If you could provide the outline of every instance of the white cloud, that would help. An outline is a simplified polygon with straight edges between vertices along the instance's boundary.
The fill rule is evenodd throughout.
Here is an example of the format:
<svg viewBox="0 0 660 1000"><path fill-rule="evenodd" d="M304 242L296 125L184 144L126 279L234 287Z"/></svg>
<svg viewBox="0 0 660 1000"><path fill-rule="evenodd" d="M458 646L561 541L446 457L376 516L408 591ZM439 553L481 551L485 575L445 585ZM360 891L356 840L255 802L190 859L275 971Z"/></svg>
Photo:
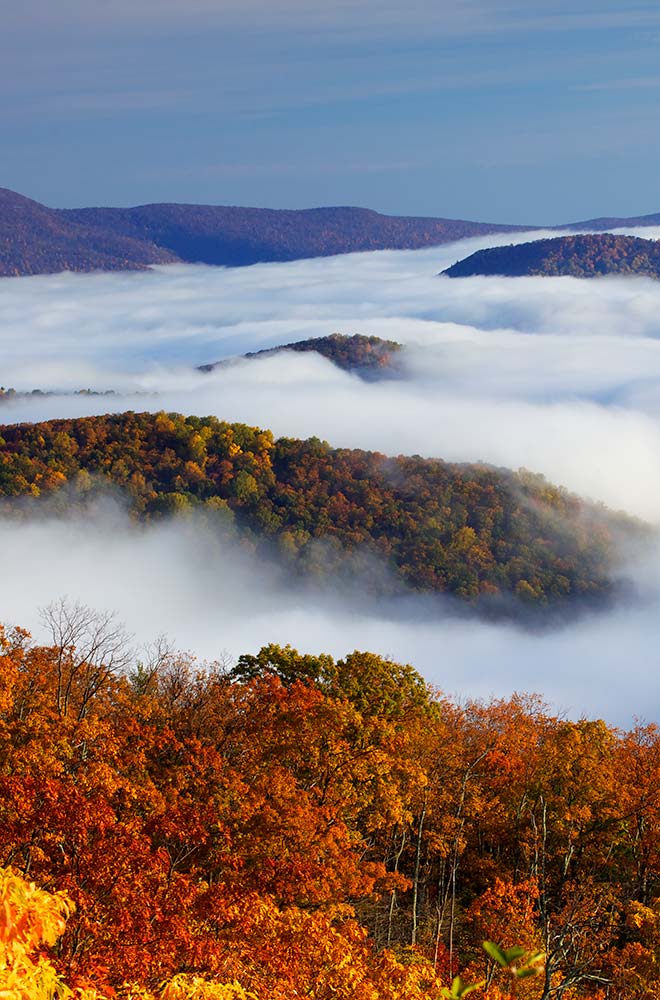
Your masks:
<svg viewBox="0 0 660 1000"><path fill-rule="evenodd" d="M435 276L446 264L486 243L511 241L503 236L421 251L366 254L230 270L188 266L161 268L150 274L37 277L3 282L0 309L0 346L5 362L3 380L19 389L114 388L128 397L55 397L23 400L4 410L8 421L132 409L173 409L260 424L280 434L323 437L335 444L531 468L576 491L652 520L660 520L659 400L655 389L660 374L660 283L647 279L448 279ZM276 356L200 376L194 365L337 330L378 334L409 345L406 379L368 385L313 355Z"/></svg>
<svg viewBox="0 0 660 1000"><path fill-rule="evenodd" d="M397 32L404 37L426 37L430 34L454 37L476 37L493 34L610 30L656 27L660 19L657 10L644 4L622 10L618 5L588 4L579 12L563 0L544 0L533 7L519 0L436 0L431 4L426 0L410 0L406 5L390 0L336 0L332 5L319 0L282 0L276 5L260 0L113 0L112 4L91 3L87 0L61 0L55 9L48 0L28 0L21 10L7 10L8 28L23 27L27 18L35 28L66 26L96 32L110 27L143 28L148 25L157 34L182 25L188 30L202 26L249 27L253 31L265 28L299 32L323 30L334 33L369 34L372 38Z"/></svg>
<svg viewBox="0 0 660 1000"><path fill-rule="evenodd" d="M480 246L513 241L507 236L420 251L367 254L229 270L189 266L160 268L149 274L61 275L0 281L0 381L25 389L116 388L126 397L52 396L1 404L0 417L8 422L126 409L169 409L261 424L280 434L323 437L335 444L531 468L577 491L659 522L660 510L660 283L645 279L442 279L436 272ZM115 609L144 640L165 629L179 643L211 658L226 648L235 654L271 640L341 654L353 647L370 648L413 663L447 691L485 695L533 688L574 714L583 711L623 722L637 711L659 717L650 651L657 646L659 558L652 552L647 568L632 567L650 603L621 609L542 634L441 616L425 602L396 607L318 595L187 529L162 524L139 533L115 513L113 522L0 524L3 561L13 569L0 580L0 618L35 625L35 608L66 593L89 604ZM193 370L197 364L337 330L376 334L408 344L406 370L402 379L368 384L314 355L286 354L223 368L206 377Z"/></svg>
<svg viewBox="0 0 660 1000"><path fill-rule="evenodd" d="M630 725L635 714L660 719L654 650L660 641L658 554L645 570L647 588L654 587L652 600L642 606L588 618L547 632L529 631L512 624L467 621L442 602L412 597L394 602L372 600L358 589L330 587L326 592L293 582L261 558L258 562L193 522L162 522L141 530L112 505L83 520L24 522L22 526L0 522L0 543L4 564L12 567L11 582L1 582L2 621L30 627L36 639L45 641L37 609L61 595L93 607L114 610L140 645L162 634L205 659L234 658L270 642L289 643L302 650L341 656L355 649L368 649L401 662L411 662L431 682L457 697L505 697L515 691L536 691L570 716L602 716L613 724Z"/></svg>
<svg viewBox="0 0 660 1000"><path fill-rule="evenodd" d="M117 0L110 4L89 3L82 0L62 0L55 11L48 0L28 0L27 6L32 24L57 26L62 23L97 32L107 26L142 27L148 22L158 34L175 26L224 25L229 28L250 26L253 30L267 27L282 30L364 31L368 28L374 36L398 29L408 35L421 33L422 27L451 36L471 36L522 28L533 28L538 20L547 29L558 15L565 17L554 2L547 3L534 17L524 16L528 9L522 4L491 0L490 4L479 0L437 0L432 6L425 0L411 0L404 8L393 0L363 0L357 5L351 0L336 0L332 5L319 0L282 0L275 6L262 0ZM571 24L577 27L603 24L603 16L591 14L580 20L571 15ZM24 7L22 12L8 11L8 26L24 25L26 16ZM642 23L654 22L652 14L647 14Z"/></svg>

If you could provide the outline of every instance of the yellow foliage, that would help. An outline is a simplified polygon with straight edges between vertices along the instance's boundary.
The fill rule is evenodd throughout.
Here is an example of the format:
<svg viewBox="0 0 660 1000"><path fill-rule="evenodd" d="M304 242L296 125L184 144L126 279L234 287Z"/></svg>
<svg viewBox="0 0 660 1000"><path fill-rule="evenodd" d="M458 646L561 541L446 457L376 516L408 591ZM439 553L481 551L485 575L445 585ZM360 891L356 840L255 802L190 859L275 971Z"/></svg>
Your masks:
<svg viewBox="0 0 660 1000"><path fill-rule="evenodd" d="M256 994L247 992L236 982L223 984L206 980L200 977L181 974L172 978L165 986L160 995L161 1000L258 1000Z"/></svg>
<svg viewBox="0 0 660 1000"><path fill-rule="evenodd" d="M0 869L0 1000L63 1000L71 996L71 991L59 978L55 969L48 959L36 953L39 947L53 945L64 930L66 919L74 907L66 896L60 893L50 894L25 881L8 869Z"/></svg>

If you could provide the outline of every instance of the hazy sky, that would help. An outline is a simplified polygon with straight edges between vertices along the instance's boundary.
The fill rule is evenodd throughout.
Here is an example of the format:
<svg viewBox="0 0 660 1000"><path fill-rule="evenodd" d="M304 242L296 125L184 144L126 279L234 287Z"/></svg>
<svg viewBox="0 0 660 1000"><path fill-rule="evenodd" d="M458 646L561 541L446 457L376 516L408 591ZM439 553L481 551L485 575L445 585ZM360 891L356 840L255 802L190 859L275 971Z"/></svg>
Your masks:
<svg viewBox="0 0 660 1000"><path fill-rule="evenodd" d="M397 214L424 214L498 221L553 224L603 214L632 215L660 211L656 177L660 142L660 6L653 0L335 0L26 0L3 9L0 42L0 183L56 207L92 204L133 204L162 200L289 207L354 203Z"/></svg>

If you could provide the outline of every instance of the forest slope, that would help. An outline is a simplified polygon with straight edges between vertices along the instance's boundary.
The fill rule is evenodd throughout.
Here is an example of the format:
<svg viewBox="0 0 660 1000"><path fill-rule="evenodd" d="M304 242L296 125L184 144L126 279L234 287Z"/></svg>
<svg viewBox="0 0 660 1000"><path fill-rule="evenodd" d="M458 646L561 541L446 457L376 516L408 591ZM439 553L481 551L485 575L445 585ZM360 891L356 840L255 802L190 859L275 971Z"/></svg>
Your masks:
<svg viewBox="0 0 660 1000"><path fill-rule="evenodd" d="M371 380L394 375L396 371L396 355L402 350L402 345L394 341L385 340L376 336L333 334L327 336L307 339L245 354L241 358L251 360L270 356L286 351L305 353L317 353L343 370L360 375L367 380ZM206 372L231 364L240 359L229 359L201 366L199 370Z"/></svg>
<svg viewBox="0 0 660 1000"><path fill-rule="evenodd" d="M660 241L606 233L558 237L520 244L497 247L481 250L456 263L441 273L452 278L479 275L518 276L572 276L582 278L600 277L606 275L641 275L654 278L660 277Z"/></svg>
<svg viewBox="0 0 660 1000"><path fill-rule="evenodd" d="M196 262L214 265L236 266L383 249L417 249L493 233L529 231L539 226L497 224L445 218L390 216L359 207L326 207L296 210L168 203L119 208L53 209L7 189L0 188L0 276L52 273L64 270L79 271L144 269L150 265L177 262ZM602 218L560 227L603 229L616 227L657 225L660 214L632 218Z"/></svg>
<svg viewBox="0 0 660 1000"><path fill-rule="evenodd" d="M83 997L147 998L167 978L183 973L202 978L165 995L170 1000L330 1000L436 1000L461 994L442 989L460 969L468 983L490 977L478 1000L512 998L506 979L494 980L479 945L485 937L546 955L545 976L525 978L515 995L521 1000L615 1000L651 1000L660 994L660 736L657 726L640 724L627 734L598 721L558 718L532 696L485 704L450 700L429 689L412 668L360 651L339 659L271 646L241 658L231 671L164 650L149 662L136 662L120 644L113 619L58 604L45 614L52 627L49 646L34 646L23 631L0 631L0 857L31 882L67 892L77 906L52 960ZM0 936L10 928L15 895L4 900ZM26 997L24 978L4 992L7 997ZM236 984L236 988L205 986L204 979Z"/></svg>
<svg viewBox="0 0 660 1000"><path fill-rule="evenodd" d="M386 216L367 209L351 207L335 207L293 210L194 205L163 204L124 209L86 209L63 211L63 216L86 225L139 239L146 239L170 251L183 261L232 266L272 261L284 261L353 252L386 249L413 249L446 243L457 239L501 231L519 231L519 227L492 225L461 220Z"/></svg>
<svg viewBox="0 0 660 1000"><path fill-rule="evenodd" d="M157 247L149 240L89 226L6 189L0 189L0 276L28 275L64 271L94 271L141 270L149 265L173 262L176 258L169 250Z"/></svg>
<svg viewBox="0 0 660 1000"><path fill-rule="evenodd" d="M207 418L130 413L0 427L0 494L7 498L48 496L69 483L69 492L60 493L66 503L75 502L96 483L111 483L127 491L136 514L151 517L197 507L245 532L259 545L264 539L297 571L323 574L343 569L352 552L386 563L399 581L418 590L451 594L469 601L488 597L494 603L513 596L520 605L542 605L601 599L613 594L617 542L620 532L635 536L642 530L631 521L584 502L536 476L479 465L459 465L415 457L389 458L378 453L334 448L319 440L274 439L269 431Z"/></svg>
<svg viewBox="0 0 660 1000"><path fill-rule="evenodd" d="M518 231L521 227L436 218L386 216L370 210L348 207L283 210L202 205L158 204L127 208L52 209L12 191L0 188L0 275L8 276L73 271L140 269L157 263L198 262L214 265L239 266L258 262L279 261L380 249L409 249L442 244L466 237L502 231Z"/></svg>

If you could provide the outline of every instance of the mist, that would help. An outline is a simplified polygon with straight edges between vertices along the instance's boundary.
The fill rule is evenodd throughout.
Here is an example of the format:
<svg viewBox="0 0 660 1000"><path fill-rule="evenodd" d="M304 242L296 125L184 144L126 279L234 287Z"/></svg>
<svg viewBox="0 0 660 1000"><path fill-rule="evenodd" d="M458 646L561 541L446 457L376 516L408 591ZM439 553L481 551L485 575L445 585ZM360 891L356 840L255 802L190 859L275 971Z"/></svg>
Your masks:
<svg viewBox="0 0 660 1000"><path fill-rule="evenodd" d="M134 410L172 410L269 427L277 435L322 437L334 445L528 468L581 495L660 524L660 283L647 278L443 278L437 272L482 246L530 240L531 234L505 235L424 250L360 254L230 270L177 264L138 274L58 275L0 281L0 383L26 392L36 388L57 394L0 402L0 422L9 423ZM467 621L447 607L410 596L385 603L368 598L357 582L348 600L343 583L322 592L283 575L225 540L210 539L203 525L174 522L138 530L119 509L99 511L87 522L51 518L0 523L3 560L12 570L0 582L0 620L39 629L36 608L66 594L88 605L115 610L142 642L165 630L174 642L204 657L252 651L270 640L341 655L355 648L370 649L413 664L432 682L460 696L504 696L515 690L535 690L568 714L600 715L625 725L636 713L660 718L652 658L659 628L660 559L655 551L625 571L638 582L641 602L538 633L512 625ZM368 383L314 354L277 354L200 373L195 366L330 332L374 334L406 345L400 377ZM88 388L116 396L75 395Z"/></svg>
<svg viewBox="0 0 660 1000"><path fill-rule="evenodd" d="M233 663L242 652L255 652L268 642L289 643L304 652L327 652L339 658L357 647L415 666L429 682L458 699L504 697L516 692L539 692L554 709L571 717L600 716L612 724L630 726L634 717L660 718L660 695L655 674L655 650L660 639L660 559L655 551L640 570L646 575L646 600L637 606L588 616L559 629L531 630L515 625L467 619L447 600L411 594L379 600L358 584L314 584L292 577L266 558L256 556L210 530L201 519L168 520L144 527L134 524L120 505L110 502L94 508L86 518L40 518L17 525L0 521L0 544L5 564L12 568L11 586L2 585L3 621L31 628L35 640L48 641L38 612L57 596L115 612L131 634L136 648L162 636L203 659Z"/></svg>

